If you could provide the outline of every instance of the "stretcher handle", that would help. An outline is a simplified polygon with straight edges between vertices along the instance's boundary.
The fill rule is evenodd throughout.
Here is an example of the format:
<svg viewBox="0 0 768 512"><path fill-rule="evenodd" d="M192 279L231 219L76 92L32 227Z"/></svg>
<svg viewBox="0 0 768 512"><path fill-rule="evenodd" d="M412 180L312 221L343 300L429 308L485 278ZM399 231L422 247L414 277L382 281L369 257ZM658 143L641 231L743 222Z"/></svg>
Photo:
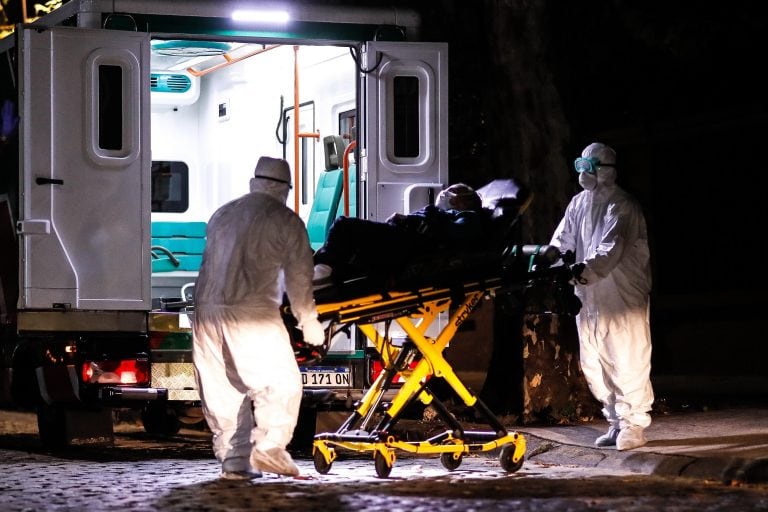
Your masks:
<svg viewBox="0 0 768 512"><path fill-rule="evenodd" d="M529 256L528 271L532 271L535 265L539 265L545 267L551 266L561 260L563 256L558 247L551 245L542 245L527 244L520 246L515 246L512 251L513 256L518 254L524 257Z"/></svg>

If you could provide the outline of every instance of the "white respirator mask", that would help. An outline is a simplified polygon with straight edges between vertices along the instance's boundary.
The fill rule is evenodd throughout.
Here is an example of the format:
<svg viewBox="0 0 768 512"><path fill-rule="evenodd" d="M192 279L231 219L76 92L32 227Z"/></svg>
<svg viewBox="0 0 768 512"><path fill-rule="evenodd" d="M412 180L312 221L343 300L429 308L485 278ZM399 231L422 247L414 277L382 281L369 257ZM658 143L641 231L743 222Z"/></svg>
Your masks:
<svg viewBox="0 0 768 512"><path fill-rule="evenodd" d="M592 191L595 190L598 184L598 180L596 175L589 173L583 172L579 174L578 179L579 183L584 190Z"/></svg>

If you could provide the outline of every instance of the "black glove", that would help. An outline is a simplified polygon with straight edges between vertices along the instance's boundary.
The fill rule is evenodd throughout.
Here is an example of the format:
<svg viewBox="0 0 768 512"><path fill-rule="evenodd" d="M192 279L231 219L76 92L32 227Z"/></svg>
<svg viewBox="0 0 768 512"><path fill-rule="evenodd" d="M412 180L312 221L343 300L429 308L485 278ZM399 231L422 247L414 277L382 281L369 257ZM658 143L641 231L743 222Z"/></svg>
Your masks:
<svg viewBox="0 0 768 512"><path fill-rule="evenodd" d="M587 284L587 280L581 277L582 274L585 268L585 263L577 263L570 266L570 270L573 278L569 280L569 284L574 285L579 284L583 285Z"/></svg>

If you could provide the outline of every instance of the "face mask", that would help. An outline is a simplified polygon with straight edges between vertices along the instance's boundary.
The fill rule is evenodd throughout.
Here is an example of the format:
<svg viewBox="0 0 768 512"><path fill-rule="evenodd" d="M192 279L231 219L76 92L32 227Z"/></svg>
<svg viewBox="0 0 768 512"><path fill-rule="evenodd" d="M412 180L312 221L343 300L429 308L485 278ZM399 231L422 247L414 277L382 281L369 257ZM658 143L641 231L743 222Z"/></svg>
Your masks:
<svg viewBox="0 0 768 512"><path fill-rule="evenodd" d="M439 209L444 210L448 210L452 208L451 201L452 198L448 196L449 192L442 191L437 197L435 202L435 206Z"/></svg>
<svg viewBox="0 0 768 512"><path fill-rule="evenodd" d="M579 175L579 183L584 190L593 191L597 186L598 180L595 174L585 172L581 172Z"/></svg>

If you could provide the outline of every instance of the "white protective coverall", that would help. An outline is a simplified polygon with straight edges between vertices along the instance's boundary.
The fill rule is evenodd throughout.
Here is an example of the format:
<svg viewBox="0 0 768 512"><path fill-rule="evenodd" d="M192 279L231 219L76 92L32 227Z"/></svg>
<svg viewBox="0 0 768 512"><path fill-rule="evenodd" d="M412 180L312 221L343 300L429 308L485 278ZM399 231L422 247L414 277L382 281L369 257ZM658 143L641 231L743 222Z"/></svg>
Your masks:
<svg viewBox="0 0 768 512"><path fill-rule="evenodd" d="M571 250L575 252L575 261L585 264L580 280L585 284L577 284L574 291L583 305L576 319L580 343L580 364L591 391L603 405L603 412L611 427L617 430L632 427L643 429L651 424L650 410L654 397L650 380L651 346L649 315L649 297L651 278L646 224L640 205L615 183L616 171L614 166L598 166L596 174L578 177L584 190L573 197L552 237L551 244L559 247L562 251ZM600 143L593 143L583 151L582 157L595 157L605 164L615 164L615 151Z"/></svg>
<svg viewBox="0 0 768 512"><path fill-rule="evenodd" d="M303 220L285 205L289 185L266 179L251 179L251 192L228 203L215 212L208 223L206 249L195 288L195 307L193 357L204 414L213 435L213 451L220 462L230 459L242 462L243 466L230 469L245 471L253 447L265 451L276 448L284 449L290 441L297 421L302 393L302 381L286 328L279 312L284 290L307 341L309 330L322 337L322 328L318 322L312 287L313 264L312 254Z"/></svg>

